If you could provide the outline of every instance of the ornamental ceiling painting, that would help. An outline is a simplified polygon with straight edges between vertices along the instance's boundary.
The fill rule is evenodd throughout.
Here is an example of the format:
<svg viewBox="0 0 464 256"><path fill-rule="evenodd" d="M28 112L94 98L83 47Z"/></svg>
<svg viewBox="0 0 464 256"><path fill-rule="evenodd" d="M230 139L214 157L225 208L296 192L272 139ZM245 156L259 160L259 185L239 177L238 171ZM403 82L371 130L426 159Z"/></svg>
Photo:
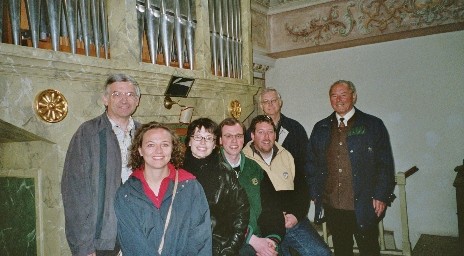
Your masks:
<svg viewBox="0 0 464 256"><path fill-rule="evenodd" d="M367 0L337 1L318 1L252 0L252 6L253 42L256 49L263 52L272 57L279 58L330 50L413 37L460 30L464 30L464 0Z"/></svg>

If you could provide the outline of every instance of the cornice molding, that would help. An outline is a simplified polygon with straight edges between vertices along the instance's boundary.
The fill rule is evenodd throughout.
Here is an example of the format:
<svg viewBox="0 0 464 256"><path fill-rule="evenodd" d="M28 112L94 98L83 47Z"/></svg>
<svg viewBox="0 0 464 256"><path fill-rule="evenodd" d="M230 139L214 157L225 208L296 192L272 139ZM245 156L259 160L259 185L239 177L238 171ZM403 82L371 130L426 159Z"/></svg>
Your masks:
<svg viewBox="0 0 464 256"><path fill-rule="evenodd" d="M319 4L330 2L332 0L269 0L251 0L251 9L263 14L270 15L290 11L307 7Z"/></svg>
<svg viewBox="0 0 464 256"><path fill-rule="evenodd" d="M290 1L286 0L288 1L281 1L281 3L274 4L269 6L267 13L269 15L271 15L286 12L304 8L321 4L332 2L332 0L298 0Z"/></svg>
<svg viewBox="0 0 464 256"><path fill-rule="evenodd" d="M443 26L439 26L420 30L409 31L386 35L383 35L354 40L346 41L341 42L332 44L326 44L309 47L294 49L286 51L270 53L268 55L269 57L277 59L308 54L328 51L365 45L385 42L410 38L431 35L435 34L451 32L455 31L464 30L464 23L458 23Z"/></svg>
<svg viewBox="0 0 464 256"><path fill-rule="evenodd" d="M275 66L275 59L268 56L264 53L259 51L254 51L253 54L253 68L254 76L260 78L264 77L264 75L269 69L270 68Z"/></svg>

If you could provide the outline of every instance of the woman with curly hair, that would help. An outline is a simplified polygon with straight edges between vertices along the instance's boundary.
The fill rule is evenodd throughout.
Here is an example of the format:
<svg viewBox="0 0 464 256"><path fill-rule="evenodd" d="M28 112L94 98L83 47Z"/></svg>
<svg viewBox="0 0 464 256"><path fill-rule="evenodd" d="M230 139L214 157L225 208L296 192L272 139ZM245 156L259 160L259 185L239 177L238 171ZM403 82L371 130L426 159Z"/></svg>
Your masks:
<svg viewBox="0 0 464 256"><path fill-rule="evenodd" d="M179 168L182 163L184 153L183 146L175 133L165 126L155 121L142 126L137 130L130 149L129 167L134 170L128 181L119 188L116 195L115 210L118 221L118 237L123 255L212 255L212 242L210 214L208 204L202 187L193 175L186 171Z"/></svg>

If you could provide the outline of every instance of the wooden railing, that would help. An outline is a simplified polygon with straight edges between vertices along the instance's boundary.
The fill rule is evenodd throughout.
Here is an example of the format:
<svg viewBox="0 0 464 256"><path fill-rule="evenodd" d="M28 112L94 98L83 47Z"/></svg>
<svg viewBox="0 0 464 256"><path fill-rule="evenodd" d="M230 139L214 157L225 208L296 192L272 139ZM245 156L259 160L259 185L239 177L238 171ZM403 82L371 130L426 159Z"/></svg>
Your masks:
<svg viewBox="0 0 464 256"><path fill-rule="evenodd" d="M400 172L395 175L395 180L397 185L399 189L400 211L401 215L402 233L402 247L403 255L410 256L412 251L409 234L409 230L408 219L407 209L406 190L405 191L406 183L406 178L416 173L419 169L415 166L404 172Z"/></svg>

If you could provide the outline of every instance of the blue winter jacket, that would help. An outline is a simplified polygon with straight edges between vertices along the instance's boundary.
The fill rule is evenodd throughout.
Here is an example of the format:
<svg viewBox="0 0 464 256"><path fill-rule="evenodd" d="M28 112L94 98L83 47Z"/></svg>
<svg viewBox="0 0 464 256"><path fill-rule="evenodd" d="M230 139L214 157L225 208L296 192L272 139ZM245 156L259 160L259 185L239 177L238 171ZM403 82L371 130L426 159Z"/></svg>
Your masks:
<svg viewBox="0 0 464 256"><path fill-rule="evenodd" d="M174 183L171 179L169 186L165 194L159 210L145 194L141 180L133 175L117 191L115 202L115 211L118 221L118 237L123 255L140 256L157 255L166 220L167 213L171 203ZM184 170L179 170L179 182L172 209L170 222L166 232L163 250L161 255L201 255L208 256L212 255L212 238L210 213L207 201L202 187L192 175ZM169 163L172 172L174 167Z"/></svg>
<svg viewBox="0 0 464 256"><path fill-rule="evenodd" d="M383 215L379 219L375 214L372 202L373 198L389 204L396 197L392 194L395 186L394 169L394 165L391 147L387 130L381 119L355 109L354 118L347 135L347 143L352 172L355 213L358 226L361 230L376 225ZM316 123L311 134L308 146L308 156L306 168L309 182L311 199L316 201L315 223L321 222L322 198L325 185L328 176L327 157L327 150L330 142L331 128L337 120L334 112L328 117Z"/></svg>

